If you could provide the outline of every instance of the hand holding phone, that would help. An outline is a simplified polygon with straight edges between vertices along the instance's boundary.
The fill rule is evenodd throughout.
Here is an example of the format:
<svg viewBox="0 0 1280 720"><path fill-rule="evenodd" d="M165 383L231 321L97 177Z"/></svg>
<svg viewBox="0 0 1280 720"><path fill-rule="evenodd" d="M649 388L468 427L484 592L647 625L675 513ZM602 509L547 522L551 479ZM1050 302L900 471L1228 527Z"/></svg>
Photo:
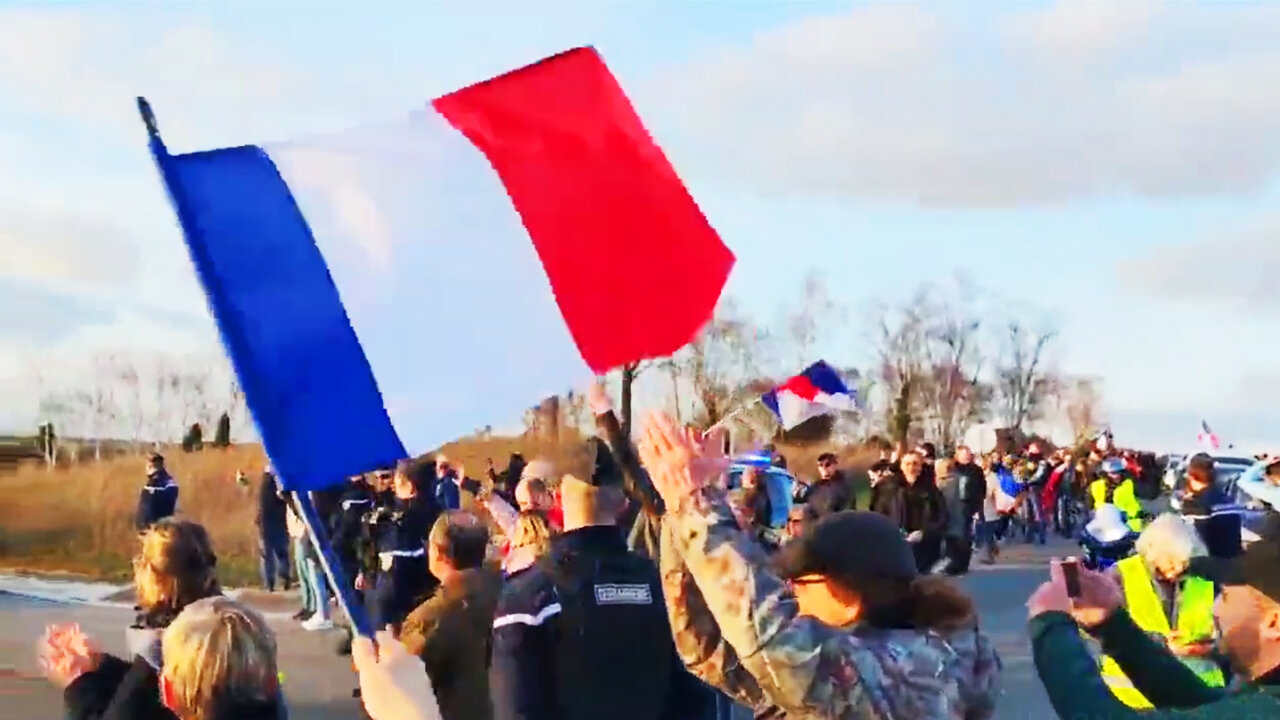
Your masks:
<svg viewBox="0 0 1280 720"><path fill-rule="evenodd" d="M1071 557L1059 562L1059 566L1061 570L1068 596L1074 600L1080 597L1082 593L1080 581L1080 563L1077 558Z"/></svg>

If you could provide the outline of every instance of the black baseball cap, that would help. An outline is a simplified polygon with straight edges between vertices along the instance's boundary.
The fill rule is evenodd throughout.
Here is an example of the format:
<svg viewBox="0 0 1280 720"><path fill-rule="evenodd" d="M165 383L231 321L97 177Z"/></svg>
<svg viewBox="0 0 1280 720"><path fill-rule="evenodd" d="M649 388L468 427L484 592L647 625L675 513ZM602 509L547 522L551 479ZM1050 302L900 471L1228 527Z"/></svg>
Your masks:
<svg viewBox="0 0 1280 720"><path fill-rule="evenodd" d="M1280 604L1280 516L1273 515L1267 520L1258 540L1249 545L1239 556L1230 559L1205 557L1193 558L1189 568L1190 572L1222 585L1251 587L1276 602Z"/></svg>
<svg viewBox="0 0 1280 720"><path fill-rule="evenodd" d="M866 579L892 579L913 580L917 575L915 560L910 546L901 530L888 518L877 513L861 511L843 511L825 516L810 526L797 538L782 548L775 560L777 570L784 579L794 579L811 574L821 575L855 588Z"/></svg>

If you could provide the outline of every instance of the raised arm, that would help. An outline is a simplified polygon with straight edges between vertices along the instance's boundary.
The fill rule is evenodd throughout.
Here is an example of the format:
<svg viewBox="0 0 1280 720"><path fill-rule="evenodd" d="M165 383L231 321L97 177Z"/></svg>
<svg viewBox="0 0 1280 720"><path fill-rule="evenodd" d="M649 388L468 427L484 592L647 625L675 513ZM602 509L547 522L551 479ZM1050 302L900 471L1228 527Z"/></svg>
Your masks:
<svg viewBox="0 0 1280 720"><path fill-rule="evenodd" d="M601 384L597 382L593 385L589 394L589 401L595 420L597 430L608 444L624 473L625 490L629 498L638 503L643 511L652 516L661 516L664 511L663 502L642 464L630 438L624 433L610 401Z"/></svg>
<svg viewBox="0 0 1280 720"><path fill-rule="evenodd" d="M723 638L718 625L707 607L704 599L667 529L662 531L660 565L664 595L677 653L684 666L695 676L738 701L754 708L766 704L763 692L755 679L742 665L737 653Z"/></svg>
<svg viewBox="0 0 1280 720"><path fill-rule="evenodd" d="M701 596L705 609L697 612L690 595L678 596L677 603L693 622L702 623L699 638L708 639L710 622L719 628L721 640L729 645L758 685L767 702L794 716L863 717L873 706L863 679L883 671L872 651L852 634L800 615L796 599L786 584L769 569L768 559L762 548L736 525L724 493L713 480L724 468L724 459L704 455L692 436L676 428L668 417L660 414L648 417L639 453L665 502L663 552L677 552Z"/></svg>

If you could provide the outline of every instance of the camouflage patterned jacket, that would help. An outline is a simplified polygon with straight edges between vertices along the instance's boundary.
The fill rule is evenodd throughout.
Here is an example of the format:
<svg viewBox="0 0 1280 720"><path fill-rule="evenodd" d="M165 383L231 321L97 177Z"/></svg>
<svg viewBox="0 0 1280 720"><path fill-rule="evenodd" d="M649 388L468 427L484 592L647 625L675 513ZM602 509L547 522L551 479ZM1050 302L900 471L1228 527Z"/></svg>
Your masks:
<svg viewBox="0 0 1280 720"><path fill-rule="evenodd" d="M994 715L1002 666L994 647L976 626L944 635L931 632L863 627L835 628L798 614L797 602L785 583L769 570L764 551L736 527L723 492L706 488L668 511L663 523L660 561L666 601L678 653L692 673L757 711L773 706L793 718L913 720L984 720Z"/></svg>

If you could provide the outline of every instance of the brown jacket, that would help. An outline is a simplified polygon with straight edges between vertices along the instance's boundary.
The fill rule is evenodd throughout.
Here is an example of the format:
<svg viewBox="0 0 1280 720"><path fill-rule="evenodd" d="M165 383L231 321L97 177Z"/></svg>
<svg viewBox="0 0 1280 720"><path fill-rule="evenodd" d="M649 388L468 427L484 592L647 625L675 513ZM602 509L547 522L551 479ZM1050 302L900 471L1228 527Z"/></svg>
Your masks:
<svg viewBox="0 0 1280 720"><path fill-rule="evenodd" d="M403 622L400 638L409 651L423 660L444 720L489 720L493 717L488 680L491 629L502 582L502 574L496 566L487 565L482 568L464 571L441 586L432 597L415 609Z"/></svg>

